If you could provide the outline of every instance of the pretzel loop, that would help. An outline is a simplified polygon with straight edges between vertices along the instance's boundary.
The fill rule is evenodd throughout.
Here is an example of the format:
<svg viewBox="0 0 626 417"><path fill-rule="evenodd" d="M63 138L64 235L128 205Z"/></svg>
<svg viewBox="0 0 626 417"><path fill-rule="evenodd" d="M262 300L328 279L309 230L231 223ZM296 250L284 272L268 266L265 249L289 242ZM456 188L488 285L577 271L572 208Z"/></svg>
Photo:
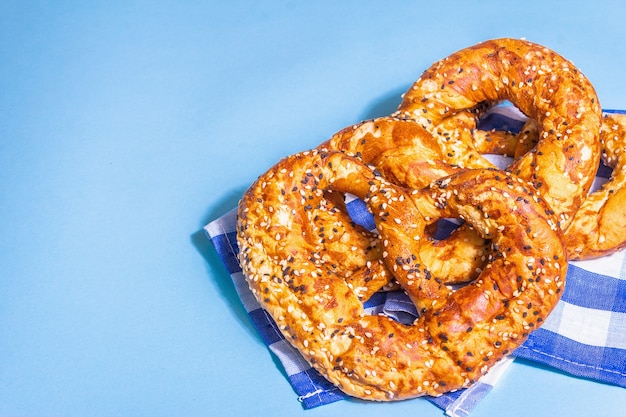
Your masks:
<svg viewBox="0 0 626 417"><path fill-rule="evenodd" d="M600 139L602 150L601 158L606 166L612 170L609 179L597 189L590 192L576 212L571 222L564 230L564 242L570 260L578 260L591 259L609 255L626 248L626 183L626 114L606 113L603 117L600 132ZM489 148L493 153L510 154L517 158L533 149L539 140L537 126L533 120L529 120L518 134L511 134L507 132L491 132L489 143L483 142L479 148L485 151Z"/></svg>
<svg viewBox="0 0 626 417"><path fill-rule="evenodd" d="M599 162L600 152L599 132L601 121L601 109L595 90L589 81L572 63L548 48L524 40L498 39L484 42L457 52L434 64L424 72L405 94L397 115L415 119L447 145L449 154L469 160L479 160L483 156L473 147L472 134L476 119L472 110L508 99L530 118L536 121L539 131L539 140L534 149L516 160L509 170L534 184L558 214L561 226L565 228L591 188Z"/></svg>
<svg viewBox="0 0 626 417"><path fill-rule="evenodd" d="M539 326L560 297L567 265L560 238L560 231L546 206L532 187L509 174L487 169L463 171L439 180L423 190L409 192L384 180L379 173L355 158L336 151L316 151L289 156L260 177L246 193L239 206L237 237L240 248L239 259L251 290L264 308L270 313L285 336L315 368L346 393L365 399L395 400L425 395L435 395L467 386L486 372L488 368L523 342L534 327ZM369 316L364 313L362 293L348 282L340 271L340 263L350 257L348 251L341 260L325 252L327 231L316 224L320 212L340 210L322 203L329 192L349 192L363 198L372 210L382 244L381 258L420 310L421 316L411 325L404 325L384 316ZM473 283L453 292L427 269L420 258L420 241L427 224L424 212L441 216L460 216L494 244L489 265ZM339 238L352 242L355 229L344 229L346 234ZM372 267L366 260L363 268Z"/></svg>
<svg viewBox="0 0 626 417"><path fill-rule="evenodd" d="M385 178L395 184L411 189L421 189L437 179L460 171L462 167L445 161L444 151L434 136L413 120L400 119L392 116L388 116L365 121L345 128L336 133L329 139L318 146L319 150L337 150L359 158L364 162L375 166ZM421 251L422 260L435 275L445 277L446 283L461 283L474 279L484 264L482 260L487 254L484 240L468 228L461 228L453 231L453 237L445 241L434 239L434 233L429 233L422 242ZM474 168L484 167L484 163L468 166Z"/></svg>

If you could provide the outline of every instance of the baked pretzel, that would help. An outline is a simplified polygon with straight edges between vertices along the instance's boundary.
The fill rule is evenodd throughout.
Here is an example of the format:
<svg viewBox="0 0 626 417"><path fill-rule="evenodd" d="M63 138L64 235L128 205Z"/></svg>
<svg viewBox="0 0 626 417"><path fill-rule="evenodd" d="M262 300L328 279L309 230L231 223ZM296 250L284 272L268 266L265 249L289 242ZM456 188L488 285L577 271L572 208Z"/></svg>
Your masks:
<svg viewBox="0 0 626 417"><path fill-rule="evenodd" d="M364 163L373 165L389 182L411 189L421 189L437 179L457 172L462 169L457 165L444 162L443 150L436 139L420 125L413 120L399 119L392 116L387 116L361 122L343 129L336 133L328 140L319 145L318 149L338 150L361 159ZM467 227L460 227L452 233L452 238L444 240L435 239L436 228L432 228L423 241L420 250L422 260L432 273L445 279L450 284L467 282L475 278L483 267L488 250L485 240ZM480 168L483 164L477 164L474 168Z"/></svg>
<svg viewBox="0 0 626 417"><path fill-rule="evenodd" d="M318 149L338 150L361 159L367 164L373 165L389 181L407 188L418 189L425 187L435 180L459 171L461 167L457 164L448 163L444 159L443 150L437 139L429 132L413 120L399 118L392 116L386 116L360 122L345 128L335 133L331 138L319 145Z"/></svg>
<svg viewBox="0 0 626 417"><path fill-rule="evenodd" d="M626 247L626 171L626 114L604 113L600 133L602 152L601 157L605 165L612 169L611 177L597 190L590 193L576 212L571 223L564 229L564 242L570 260L579 260L590 259L608 255L623 249ZM479 151L503 154L509 154L517 158L533 149L539 141L537 127L533 120L529 120L518 134L503 131L490 133L490 139L480 143Z"/></svg>
<svg viewBox="0 0 626 417"><path fill-rule="evenodd" d="M508 170L534 184L558 215L561 227L566 227L585 198L594 180L600 157L599 131L601 122L601 109L595 90L589 81L572 63L548 48L524 40L498 39L484 42L457 52L429 67L404 95L397 115L415 119L440 138L447 147L447 154L467 161L483 158L473 145L472 133L476 125L477 109L507 99L537 124L539 132L539 141L532 151L518 158Z"/></svg>
<svg viewBox="0 0 626 417"><path fill-rule="evenodd" d="M532 186L507 173L489 169L466 170L438 180L423 190L410 192L387 181L357 158L335 151L314 150L285 158L260 177L244 194L238 209L237 238L240 250L238 257L250 288L261 305L267 310L287 339L315 369L346 393L364 399L387 401L426 395L436 395L468 386L500 359L521 344L532 330L538 327L560 298L567 267L560 231L548 208ZM327 232L316 225L316 216L324 210L324 194L349 192L363 199L372 210L382 244L382 258L422 314L411 326L402 324L382 315L366 315L358 292L337 271L343 261L351 256L350 249L340 254L327 252ZM425 268L419 257L420 238L427 224L423 212L434 222L437 216L462 217L493 244L490 263L473 283L453 292ZM349 227L340 239L355 243Z"/></svg>
<svg viewBox="0 0 626 417"><path fill-rule="evenodd" d="M564 237L565 246L571 259L589 259L611 254L626 247L626 115L606 114L601 129L602 157L605 164L613 169L610 179L599 189L590 194L576 213L573 220L565 230Z"/></svg>

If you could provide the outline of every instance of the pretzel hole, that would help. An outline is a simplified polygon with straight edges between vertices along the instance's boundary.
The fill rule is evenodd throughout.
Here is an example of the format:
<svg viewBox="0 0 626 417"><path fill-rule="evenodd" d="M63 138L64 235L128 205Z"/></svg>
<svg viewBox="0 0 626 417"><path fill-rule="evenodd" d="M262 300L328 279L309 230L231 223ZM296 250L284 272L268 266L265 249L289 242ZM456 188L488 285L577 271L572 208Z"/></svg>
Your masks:
<svg viewBox="0 0 626 417"><path fill-rule="evenodd" d="M410 325L421 316L418 308L401 287L393 276L389 276L384 285L380 286L380 276L378 282L373 280L365 285L363 278L372 272L369 268L364 267L346 280L349 285L356 281L360 282L361 292L368 297L359 297L363 304L365 311L373 315L383 315L405 325ZM345 205L347 213L355 223L374 234L378 234L373 215L369 212L367 204L362 200L350 193L346 193ZM465 222L459 218L440 218L426 227L424 238L443 242ZM448 278L445 273L447 266L433 265L438 272L436 279L447 284L448 289L455 291L472 282L480 274L481 270L468 267L464 272L464 280L454 279L450 282L445 282ZM449 265L464 265L455 257L459 254L449 253L447 257L440 258L436 261ZM441 257L441 252L436 255ZM487 257L487 253L481 256ZM484 260L479 263L484 264Z"/></svg>
<svg viewBox="0 0 626 417"><path fill-rule="evenodd" d="M514 104L507 100L506 100L499 103L482 105L486 108L478 118L476 128L485 131L490 131L494 130L499 131L507 131L513 133L519 133L523 128L527 118Z"/></svg>
<svg viewBox="0 0 626 417"><path fill-rule="evenodd" d="M432 223L426 227L425 232L427 238L437 242L442 241L450 237L451 234L456 230L463 224L465 223L463 220L454 218L446 218L442 219L438 219L436 222Z"/></svg>

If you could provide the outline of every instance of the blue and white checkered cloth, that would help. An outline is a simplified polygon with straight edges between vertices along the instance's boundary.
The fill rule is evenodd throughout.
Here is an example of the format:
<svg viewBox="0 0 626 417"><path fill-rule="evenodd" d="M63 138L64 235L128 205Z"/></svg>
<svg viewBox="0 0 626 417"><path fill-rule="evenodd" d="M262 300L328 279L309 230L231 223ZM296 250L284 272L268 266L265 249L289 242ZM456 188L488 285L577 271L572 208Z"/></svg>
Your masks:
<svg viewBox="0 0 626 417"><path fill-rule="evenodd" d="M563 297L542 327L532 333L527 341L514 352L513 356L532 360L572 375L626 387L626 251L596 260L570 262ZM235 236L236 208L205 226L205 230L231 277L240 298L260 336L269 349L281 362L292 386L303 406L307 409L344 399L345 395L314 370L284 338L269 315L262 309L250 291L236 257L238 249ZM438 397L425 397L453 417L467 416L472 410L489 392L514 359L510 357L500 362L470 388ZM384 313L402 322L410 323L416 316L415 307L402 292L376 293L365 305L367 311L373 314ZM522 126L523 118L510 107L497 107L483 122L483 128L505 128L513 130ZM346 203L354 221L373 229L373 220L360 200L354 199ZM611 173L609 169L600 169L595 186L601 185Z"/></svg>

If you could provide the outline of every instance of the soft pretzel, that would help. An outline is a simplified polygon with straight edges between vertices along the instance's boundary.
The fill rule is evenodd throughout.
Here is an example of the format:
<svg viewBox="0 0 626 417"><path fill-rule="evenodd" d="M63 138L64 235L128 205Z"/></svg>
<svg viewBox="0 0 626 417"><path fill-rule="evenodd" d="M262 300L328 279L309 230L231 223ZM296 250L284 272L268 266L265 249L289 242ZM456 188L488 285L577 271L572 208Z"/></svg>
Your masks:
<svg viewBox="0 0 626 417"><path fill-rule="evenodd" d="M605 164L613 170L610 178L601 188L591 193L576 213L573 220L565 230L564 237L565 246L571 259L589 259L611 254L626 247L626 115L605 114L601 130L602 157Z"/></svg>
<svg viewBox="0 0 626 417"><path fill-rule="evenodd" d="M436 179L449 175L460 170L460 166L444 160L443 150L435 137L414 120L397 118L393 116L386 116L360 122L345 128L335 133L331 138L319 145L318 149L338 150L350 155L358 157L368 164L374 165L388 181L408 188L417 189L423 188Z"/></svg>
<svg viewBox="0 0 626 417"><path fill-rule="evenodd" d="M426 395L436 395L467 386L482 375L495 363L522 343L531 331L539 326L561 296L567 265L559 229L547 206L531 186L510 174L488 169L468 170L440 179L421 191L410 192L383 179L379 172L365 165L357 158L335 151L314 150L285 158L258 179L243 196L238 211L237 238L240 249L238 257L251 290L285 336L320 373L348 394L366 399L388 401ZM374 214L382 245L382 258L417 306L422 315L411 325L403 325L383 315L369 316L364 313L362 298L338 271L341 263L352 255L350 250L340 253L326 252L328 229L321 230L316 221L320 212L339 210L323 199L328 192L349 192L365 200ZM433 221L438 217L462 217L493 244L490 262L474 282L453 292L425 268L419 257L420 238L427 224L424 213ZM340 239L355 244L354 229L346 228ZM353 265L365 261L352 259ZM366 260L362 267L370 268Z"/></svg>
<svg viewBox="0 0 626 417"><path fill-rule="evenodd" d="M592 259L610 254L626 248L626 167L626 114L604 113L600 133L600 139L602 147L602 160L607 167L612 168L611 176L599 189L590 193L576 212L571 223L564 229L564 241L569 259L574 260ZM533 120L529 120L518 134L507 132L491 132L489 141L481 142L477 149L486 152L509 154L517 158L533 149L539 141L537 127Z"/></svg>
<svg viewBox="0 0 626 417"><path fill-rule="evenodd" d="M482 154L493 154L506 155L516 159L531 151L536 146L539 141L539 133L537 125L533 119L528 119L519 132L514 132L503 130L493 130L488 132L477 130L473 134L476 150Z"/></svg>
<svg viewBox="0 0 626 417"><path fill-rule="evenodd" d="M336 133L328 140L319 145L318 149L338 150L359 158L364 162L375 166L387 180L395 184L412 189L420 189L439 178L450 175L461 170L459 166L444 162L443 150L434 136L413 120L400 119L392 116L387 116L361 122L343 129ZM433 237L434 233L429 233L428 238L423 240L420 251L421 257L432 273L445 279L448 284L466 282L475 278L484 264L484 259L488 253L488 248L482 238L466 226L455 230L449 240L438 240ZM481 168L484 164L478 163L474 168Z"/></svg>
<svg viewBox="0 0 626 417"><path fill-rule="evenodd" d="M406 93L399 108L398 115L416 119L448 145L448 155L461 155L465 161L483 158L473 145L472 131L475 127L477 105L481 109L487 104L509 100L531 119L536 121L539 131L539 142L533 150L520 157L508 170L533 183L559 216L560 225L565 228L585 198L593 182L600 158L599 132L601 121L601 109L594 89L590 82L572 63L548 48L524 40L508 39L495 39L461 50L434 64L424 72Z"/></svg>

